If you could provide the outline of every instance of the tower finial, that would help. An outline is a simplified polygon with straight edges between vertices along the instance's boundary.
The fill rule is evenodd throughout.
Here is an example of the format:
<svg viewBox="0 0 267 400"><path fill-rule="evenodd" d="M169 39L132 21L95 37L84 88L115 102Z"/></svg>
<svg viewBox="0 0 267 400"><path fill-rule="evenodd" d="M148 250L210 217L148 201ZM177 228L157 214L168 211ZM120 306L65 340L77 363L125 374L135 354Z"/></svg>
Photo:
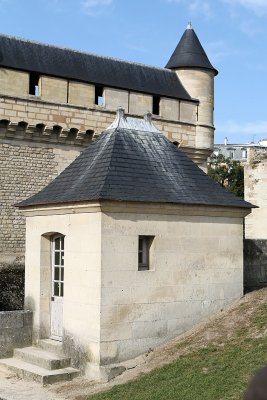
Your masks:
<svg viewBox="0 0 267 400"><path fill-rule="evenodd" d="M189 21L186 29L192 29L192 25L191 21Z"/></svg>

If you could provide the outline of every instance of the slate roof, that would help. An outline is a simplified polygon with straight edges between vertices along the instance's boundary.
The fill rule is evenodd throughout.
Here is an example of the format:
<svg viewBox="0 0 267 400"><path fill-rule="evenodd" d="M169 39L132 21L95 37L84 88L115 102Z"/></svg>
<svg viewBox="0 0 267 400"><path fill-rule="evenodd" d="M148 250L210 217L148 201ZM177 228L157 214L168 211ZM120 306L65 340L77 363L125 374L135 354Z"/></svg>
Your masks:
<svg viewBox="0 0 267 400"><path fill-rule="evenodd" d="M183 87L175 72L167 69L154 67L146 65L124 61L116 59L54 46L5 35L0 35L0 66L69 79L92 83L112 87L125 89L157 95L194 101Z"/></svg>
<svg viewBox="0 0 267 400"><path fill-rule="evenodd" d="M250 203L246 202L223 189L203 172L199 167L152 125L148 116L144 122L133 118L126 118L120 111L116 121L92 144L63 171L59 176L40 192L18 204L19 207L80 202L95 200L107 200L168 203L229 206L234 207L249 208L253 207Z"/></svg>
<svg viewBox="0 0 267 400"><path fill-rule="evenodd" d="M201 68L208 69L214 71L217 76L218 71L213 67L208 58L195 32L192 27L190 23L174 51L165 68L174 69L181 67L186 67Z"/></svg>

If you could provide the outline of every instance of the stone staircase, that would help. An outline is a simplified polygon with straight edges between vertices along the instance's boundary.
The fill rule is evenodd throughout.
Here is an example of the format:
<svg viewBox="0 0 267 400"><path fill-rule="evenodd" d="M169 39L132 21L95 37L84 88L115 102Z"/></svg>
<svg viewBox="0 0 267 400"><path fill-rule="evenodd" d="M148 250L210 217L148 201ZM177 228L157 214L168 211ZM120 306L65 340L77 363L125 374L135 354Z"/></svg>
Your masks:
<svg viewBox="0 0 267 400"><path fill-rule="evenodd" d="M62 343L48 339L44 339L39 342L38 347L34 346L14 349L14 354L13 358L1 359L0 364L5 366L21 378L35 381L40 383L43 385L50 384L61 381L70 380L77 376L79 374L79 370L75 369L70 366L70 359L64 355L62 348Z"/></svg>

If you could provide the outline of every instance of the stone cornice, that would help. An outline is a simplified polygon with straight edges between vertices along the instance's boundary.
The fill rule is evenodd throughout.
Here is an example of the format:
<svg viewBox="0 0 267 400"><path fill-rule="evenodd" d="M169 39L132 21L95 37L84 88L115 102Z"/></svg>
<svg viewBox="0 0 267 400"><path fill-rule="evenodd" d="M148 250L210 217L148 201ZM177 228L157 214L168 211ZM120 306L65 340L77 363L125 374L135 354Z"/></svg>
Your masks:
<svg viewBox="0 0 267 400"><path fill-rule="evenodd" d="M86 146L93 140L94 132L93 130L80 131L79 129L75 128L66 129L59 125L48 126L44 124L40 123L35 125L28 124L27 122L23 121L16 123L14 123L6 119L0 119L0 139L6 139L23 140L39 142L46 142L64 144L69 145Z"/></svg>
<svg viewBox="0 0 267 400"><path fill-rule="evenodd" d="M206 161L208 157L212 154L213 150L209 148L198 148L180 145L180 149L184 151L189 158L193 159L196 164L198 164L202 165L204 160Z"/></svg>
<svg viewBox="0 0 267 400"><path fill-rule="evenodd" d="M94 213L98 212L109 213L123 213L146 214L169 215L194 216L226 217L235 218L243 218L251 212L251 209L241 208L237 207L211 206L192 204L176 204L166 203L126 202L106 201L101 201L77 203L48 205L42 205L33 207L21 208L21 210L24 216L62 215L63 214Z"/></svg>

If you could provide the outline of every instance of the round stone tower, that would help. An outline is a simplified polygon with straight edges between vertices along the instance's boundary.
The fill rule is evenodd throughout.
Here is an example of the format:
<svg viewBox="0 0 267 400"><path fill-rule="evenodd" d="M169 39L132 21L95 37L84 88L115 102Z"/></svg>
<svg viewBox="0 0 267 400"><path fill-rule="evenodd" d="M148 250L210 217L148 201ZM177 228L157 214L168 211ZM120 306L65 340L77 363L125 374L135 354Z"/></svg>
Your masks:
<svg viewBox="0 0 267 400"><path fill-rule="evenodd" d="M199 105L197 109L196 148L207 153L207 157L213 148L214 142L214 122L213 118L214 104L214 78L219 72L212 66L196 34L192 27L191 23L189 23L186 30L167 64L165 68L175 70L181 82L191 97L195 98L199 100Z"/></svg>

